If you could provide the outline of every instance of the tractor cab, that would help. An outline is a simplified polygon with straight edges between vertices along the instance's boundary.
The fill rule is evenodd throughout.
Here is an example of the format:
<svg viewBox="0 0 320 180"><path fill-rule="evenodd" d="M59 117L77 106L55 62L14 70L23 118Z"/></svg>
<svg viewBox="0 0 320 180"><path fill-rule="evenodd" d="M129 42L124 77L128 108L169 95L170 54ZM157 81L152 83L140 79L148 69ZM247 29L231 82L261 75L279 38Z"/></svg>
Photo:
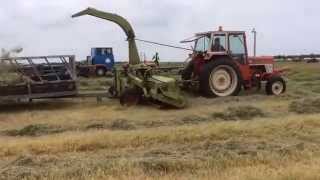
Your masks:
<svg viewBox="0 0 320 180"><path fill-rule="evenodd" d="M194 54L198 55L200 54L204 55L204 59L209 60L214 56L218 55L225 55L230 56L241 64L247 64L248 56L246 42L246 36L244 31L223 31L220 26L219 31L212 31L200 33L196 34L194 38L190 40L181 41L184 43L194 41Z"/></svg>

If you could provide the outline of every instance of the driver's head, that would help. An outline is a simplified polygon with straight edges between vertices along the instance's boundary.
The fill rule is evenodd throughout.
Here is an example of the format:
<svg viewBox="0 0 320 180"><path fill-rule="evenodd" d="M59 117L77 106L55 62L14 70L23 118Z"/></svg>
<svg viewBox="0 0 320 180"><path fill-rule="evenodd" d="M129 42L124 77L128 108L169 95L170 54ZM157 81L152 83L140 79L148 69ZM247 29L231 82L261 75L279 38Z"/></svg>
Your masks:
<svg viewBox="0 0 320 180"><path fill-rule="evenodd" d="M215 44L220 45L220 38L215 38L214 43Z"/></svg>

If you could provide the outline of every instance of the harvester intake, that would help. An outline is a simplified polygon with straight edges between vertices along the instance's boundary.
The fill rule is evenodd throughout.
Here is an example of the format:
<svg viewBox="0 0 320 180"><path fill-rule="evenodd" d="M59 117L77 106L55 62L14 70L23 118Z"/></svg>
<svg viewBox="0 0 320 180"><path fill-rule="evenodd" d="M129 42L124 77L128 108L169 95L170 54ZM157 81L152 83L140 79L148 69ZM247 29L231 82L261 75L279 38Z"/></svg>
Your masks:
<svg viewBox="0 0 320 180"><path fill-rule="evenodd" d="M89 8L85 10L75 14L72 16L73 18L85 15L89 15L92 16L106 20L111 21L119 25L123 30L126 34L129 46L129 64L131 65L135 65L140 63L140 59L135 40L135 34L133 29L129 22L124 18L116 14L114 14L97 10L93 8Z"/></svg>

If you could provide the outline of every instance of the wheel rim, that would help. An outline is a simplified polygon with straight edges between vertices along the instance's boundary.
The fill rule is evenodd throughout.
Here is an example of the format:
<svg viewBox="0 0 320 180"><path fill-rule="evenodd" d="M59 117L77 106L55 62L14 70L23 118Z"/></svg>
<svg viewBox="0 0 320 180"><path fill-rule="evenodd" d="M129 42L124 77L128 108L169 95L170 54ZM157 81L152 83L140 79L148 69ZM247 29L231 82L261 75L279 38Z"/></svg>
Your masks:
<svg viewBox="0 0 320 180"><path fill-rule="evenodd" d="M238 77L236 71L230 66L225 65L221 65L213 69L213 71L211 72L209 81L211 90L214 94L221 97L228 96L232 95L236 89L238 84Z"/></svg>
<svg viewBox="0 0 320 180"><path fill-rule="evenodd" d="M282 94L284 87L283 83L279 81L278 81L274 83L273 83L272 87L272 91L274 95L278 95Z"/></svg>

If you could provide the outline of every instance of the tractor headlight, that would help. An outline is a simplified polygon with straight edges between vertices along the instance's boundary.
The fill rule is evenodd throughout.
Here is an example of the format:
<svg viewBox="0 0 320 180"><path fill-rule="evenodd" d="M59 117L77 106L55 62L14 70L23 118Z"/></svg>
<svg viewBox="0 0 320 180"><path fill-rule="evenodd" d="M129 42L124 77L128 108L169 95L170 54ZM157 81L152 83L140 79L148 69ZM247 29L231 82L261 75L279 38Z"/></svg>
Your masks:
<svg viewBox="0 0 320 180"><path fill-rule="evenodd" d="M266 72L267 73L273 73L274 68L273 70L274 67L273 64L267 64L266 66L265 64Z"/></svg>

